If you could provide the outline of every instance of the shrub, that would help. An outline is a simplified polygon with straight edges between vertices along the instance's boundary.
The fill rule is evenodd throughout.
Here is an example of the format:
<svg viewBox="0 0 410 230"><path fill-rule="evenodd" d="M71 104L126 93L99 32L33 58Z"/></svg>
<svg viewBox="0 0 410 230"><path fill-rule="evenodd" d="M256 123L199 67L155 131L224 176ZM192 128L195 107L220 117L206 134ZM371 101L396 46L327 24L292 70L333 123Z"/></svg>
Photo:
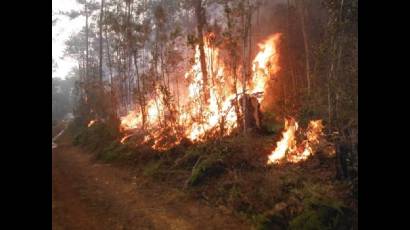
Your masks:
<svg viewBox="0 0 410 230"><path fill-rule="evenodd" d="M304 208L302 212L290 221L289 229L300 229L313 230L318 229L331 230L335 229L340 230L350 229L351 225L351 211L343 205L343 203L337 199L326 195L330 193L331 187L320 184L306 183L299 193L303 198Z"/></svg>
<svg viewBox="0 0 410 230"><path fill-rule="evenodd" d="M211 157L203 159L199 159L199 162L193 167L191 175L189 179L188 180L188 185L194 186L198 184L208 177L216 176L221 174L225 171L221 159Z"/></svg>
<svg viewBox="0 0 410 230"><path fill-rule="evenodd" d="M348 210L344 208L342 209L347 211L343 212L341 208L335 207L332 204L323 202L315 202L317 203L312 203L299 215L293 219L290 223L290 229L294 229L318 230L346 230L350 229L351 221L348 220Z"/></svg>
<svg viewBox="0 0 410 230"><path fill-rule="evenodd" d="M73 127L74 136L73 145L80 145L86 148L91 151L100 151L107 147L112 141L116 140L119 136L119 132L117 128L112 125L102 122L98 122L90 127Z"/></svg>

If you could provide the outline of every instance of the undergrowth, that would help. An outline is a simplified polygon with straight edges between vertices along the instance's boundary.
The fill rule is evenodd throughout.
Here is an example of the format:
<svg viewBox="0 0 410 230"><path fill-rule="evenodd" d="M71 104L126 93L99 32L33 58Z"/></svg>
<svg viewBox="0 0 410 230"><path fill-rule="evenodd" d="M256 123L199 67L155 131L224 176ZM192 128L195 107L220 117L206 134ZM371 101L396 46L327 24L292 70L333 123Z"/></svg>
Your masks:
<svg viewBox="0 0 410 230"><path fill-rule="evenodd" d="M263 136L244 137L244 136L229 137L216 141L177 146L167 151L158 152L147 146L142 145L137 147L119 143L119 134L117 130L103 123L96 123L90 127L69 127L69 131L74 137L74 144L81 146L93 152L98 160L109 162L119 161L133 163L140 169L143 176L184 189L185 193L205 199L213 205L226 207L249 221L255 229L333 229L342 230L351 228L352 211L335 192L343 189L334 183L332 178L326 179L319 173L301 165L289 165L266 167L266 159L272 148L271 137Z"/></svg>

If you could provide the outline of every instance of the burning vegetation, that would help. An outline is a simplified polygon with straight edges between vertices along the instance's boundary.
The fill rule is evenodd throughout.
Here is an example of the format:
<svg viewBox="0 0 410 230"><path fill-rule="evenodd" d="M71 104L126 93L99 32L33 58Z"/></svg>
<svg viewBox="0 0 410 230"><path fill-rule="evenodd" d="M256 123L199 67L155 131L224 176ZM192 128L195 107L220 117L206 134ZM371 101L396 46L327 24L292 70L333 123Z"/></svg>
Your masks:
<svg viewBox="0 0 410 230"><path fill-rule="evenodd" d="M272 1L189 1L175 1L171 4L161 1L145 5L140 1L115 1L108 4L101 32L103 46L93 47L92 51L102 47L107 52L98 57L90 58L95 52L83 52L79 54L78 112L84 134L76 135L75 142L82 145L93 142L91 150L98 152L98 158L106 161L123 160L138 164L143 174L172 183L182 188L198 186L199 196L213 201L215 205L223 204L241 213L247 213L252 221L268 223L278 219L289 221L298 216L293 225L296 230L310 218L317 220L317 216L310 216L317 205L335 214L334 221L338 220L342 205L320 200L320 196L330 195L350 202L354 198L340 195L338 191L347 191L345 184L341 185L333 179L354 177L356 166L347 166L347 156L357 156L356 126L357 120L352 114L357 106L354 95L357 66L344 66L356 60L348 43L354 48L354 34L344 35L344 41L338 33L322 38L324 26L305 28L312 14L304 14L302 3L289 1L286 5ZM353 7L326 0L329 10L319 14L330 19L313 19L319 22L329 21L329 33L351 32L348 28L339 29L346 24L332 24L354 10L332 15L337 11ZM308 33L317 33L316 37L309 40ZM345 42L336 45L339 38Z"/></svg>
<svg viewBox="0 0 410 230"><path fill-rule="evenodd" d="M309 122L308 127L306 131L303 136L305 138L302 142L298 143L297 138L297 131L299 131L299 126L297 122L291 117L285 119L285 129L282 134L282 139L276 143L276 147L269 156L268 164L278 163L285 160L285 161L295 163L306 160L309 157L316 153L320 145L325 141L323 138L323 127L322 120L313 120ZM326 150L331 154L334 154L334 146L330 146L330 150Z"/></svg>
<svg viewBox="0 0 410 230"><path fill-rule="evenodd" d="M188 100L177 108L174 104L165 106L163 91L157 86L155 97L148 101L146 116L137 108L121 118L120 129L124 135L120 142L124 144L130 137L144 129L148 131L140 144L153 140L153 148L157 150L166 150L180 143L181 139L186 138L193 142L203 141L214 136L226 136L232 133L241 125L243 117L242 101L244 94L236 93L232 89L243 88L247 90L245 96L258 99L251 108L259 108L259 104L263 102L265 90L268 81L272 79L280 69L278 47L280 40L281 34L274 34L258 44L259 50L252 62L252 71L251 78L243 87L240 82L232 82L233 77L228 74L223 60L219 56L219 49L212 46L210 42L216 34L210 33L205 38L205 47L204 45L206 64L211 80L205 88L209 89L209 100L204 100L203 74L201 70L199 45L195 47L194 63L184 77L187 84L187 90ZM323 135L323 127L322 120L311 120L305 134L306 139L298 144L296 136L299 127L294 118L286 118L282 139L278 141L276 147L269 156L267 164L278 163L285 159L289 162L296 163L306 159L315 153L319 140ZM167 116L173 116L168 122L161 120ZM171 106L174 110L172 115L166 108ZM163 141L171 135L173 141ZM143 116L145 116L145 123L143 123ZM259 123L259 119L254 119Z"/></svg>
<svg viewBox="0 0 410 230"><path fill-rule="evenodd" d="M195 49L194 63L184 77L187 84L187 100L177 108L175 105L167 105L175 108L172 114L165 114L170 113L167 109L163 99L163 93L157 86L155 97L150 100L147 104L147 114L145 115L138 109L133 110L121 118L121 129L126 133L132 130L136 132L142 129L151 130L144 140L153 138L155 141L154 148L163 149L168 149L178 143L181 139L186 138L194 142L206 140L207 137L218 136L225 136L230 134L240 125L243 111L239 109L242 105L239 102L243 95L232 90L246 88L246 95L251 95L257 99L259 103L263 101L263 95L265 88L266 82L270 80L280 69L278 62L279 56L277 49L280 38L280 34L275 34L270 36L263 42L259 44L260 50L252 62L252 77L244 86L239 82L232 82L233 77L227 73L224 61L219 56L219 49L211 45L210 42L215 35L211 33L206 36L204 48L205 52L206 65L211 79L205 88L209 89L209 99L204 100L204 94L203 90L204 86L200 60L200 52L198 44ZM172 133L176 140L161 146L157 140L166 129ZM166 124L161 123L161 118L166 116L172 116L173 120ZM127 133L121 142L123 142L131 135ZM146 116L146 121L143 125L143 116Z"/></svg>

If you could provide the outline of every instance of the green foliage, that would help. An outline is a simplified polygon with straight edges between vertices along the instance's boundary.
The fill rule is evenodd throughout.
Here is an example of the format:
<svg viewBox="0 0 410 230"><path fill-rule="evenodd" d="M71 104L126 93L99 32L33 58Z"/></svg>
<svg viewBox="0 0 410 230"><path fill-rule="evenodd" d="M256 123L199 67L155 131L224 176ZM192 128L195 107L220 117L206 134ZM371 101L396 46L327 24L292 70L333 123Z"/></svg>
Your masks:
<svg viewBox="0 0 410 230"><path fill-rule="evenodd" d="M290 229L304 229L308 230L323 229L327 230L336 229L344 230L345 229L350 229L351 223L350 210L344 206L342 202L335 198L327 196L332 188L330 186L326 186L322 184L305 183L303 188L297 192L296 189L293 193L303 197L304 209L302 213L301 213L290 221Z"/></svg>
<svg viewBox="0 0 410 230"><path fill-rule="evenodd" d="M116 140L119 136L119 132L118 128L113 125L108 124L101 122L97 122L90 127L83 127L79 128L74 137L73 144L82 146L86 148L91 151L95 151L102 150L108 146L112 141Z"/></svg>
<svg viewBox="0 0 410 230"><path fill-rule="evenodd" d="M338 209L326 203L314 203L304 210L303 213L293 219L290 223L290 228L288 229L295 230L301 230L299 229L308 230L332 230L337 229L344 230L350 229L350 223L344 213Z"/></svg>

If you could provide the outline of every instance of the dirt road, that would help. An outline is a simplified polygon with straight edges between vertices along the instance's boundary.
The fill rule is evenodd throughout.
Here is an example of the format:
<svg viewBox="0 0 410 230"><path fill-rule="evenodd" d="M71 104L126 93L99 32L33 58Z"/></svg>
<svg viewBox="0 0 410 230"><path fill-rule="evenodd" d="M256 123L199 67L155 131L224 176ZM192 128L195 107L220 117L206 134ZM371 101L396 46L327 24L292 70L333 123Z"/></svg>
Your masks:
<svg viewBox="0 0 410 230"><path fill-rule="evenodd" d="M218 209L210 207L204 203L189 198L181 192L175 189L165 188L158 184L150 183L145 179L129 169L115 167L107 164L97 163L91 159L91 155L84 152L80 149L71 145L67 136L63 135L57 143L58 147L52 149L52 225L54 230L64 229L70 230L136 229L250 229L247 224L227 213L223 213Z"/></svg>

